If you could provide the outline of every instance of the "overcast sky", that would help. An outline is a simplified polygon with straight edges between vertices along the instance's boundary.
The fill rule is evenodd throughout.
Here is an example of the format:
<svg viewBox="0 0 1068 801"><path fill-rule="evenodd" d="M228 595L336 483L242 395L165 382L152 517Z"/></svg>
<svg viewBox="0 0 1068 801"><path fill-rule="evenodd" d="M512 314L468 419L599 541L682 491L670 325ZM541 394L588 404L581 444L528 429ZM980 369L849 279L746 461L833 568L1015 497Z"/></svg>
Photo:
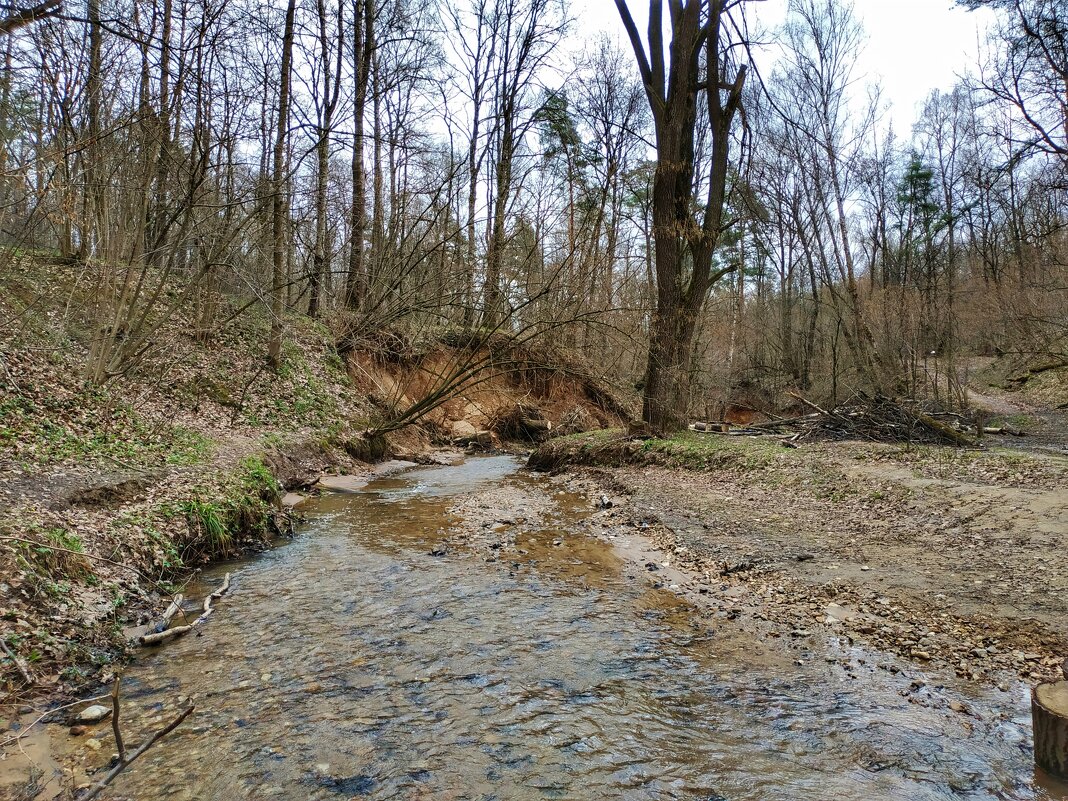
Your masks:
<svg viewBox="0 0 1068 801"><path fill-rule="evenodd" d="M975 69L993 15L990 11L968 12L958 7L950 0L855 0L854 6L864 25L868 38L857 73L882 84L883 100L891 105L888 117L898 134L907 138L925 99L933 89L950 90L956 82L956 76ZM625 37L613 0L582 0L576 3L580 36L604 29L625 42ZM783 20L787 0L763 0L746 4L752 19L767 28L773 28ZM648 0L628 0L640 28L644 31Z"/></svg>

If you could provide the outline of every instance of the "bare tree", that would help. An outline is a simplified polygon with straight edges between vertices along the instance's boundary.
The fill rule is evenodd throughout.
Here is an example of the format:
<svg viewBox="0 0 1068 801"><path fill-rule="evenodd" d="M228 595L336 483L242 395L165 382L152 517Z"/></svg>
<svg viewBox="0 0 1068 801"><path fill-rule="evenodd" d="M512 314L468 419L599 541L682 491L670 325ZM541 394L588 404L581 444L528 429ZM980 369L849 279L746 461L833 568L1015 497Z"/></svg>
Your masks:
<svg viewBox="0 0 1068 801"><path fill-rule="evenodd" d="M350 246L349 267L346 288L346 302L352 309L359 310L364 303L367 291L367 264L365 244L367 220L366 166L364 161L365 123L366 109L371 68L375 47L375 0L353 0L353 43L352 50L354 83L353 107L352 198L350 217Z"/></svg>
<svg viewBox="0 0 1068 801"><path fill-rule="evenodd" d="M308 315L315 319L320 311L324 282L329 274L331 261L328 231L328 190L330 155L330 139L333 133L335 111L339 101L342 66L344 27L344 0L338 0L334 33L331 38L327 9L325 0L316 0L316 10L318 57L313 63L317 74L313 94L316 114L315 129L316 142L314 243L309 284Z"/></svg>
<svg viewBox="0 0 1068 801"><path fill-rule="evenodd" d="M276 123L276 134L273 151L272 190L272 237L271 327L268 348L268 362L274 369L280 365L283 330L283 317L284 295L287 277L286 263L288 230L286 198L286 155L288 142L292 55L293 51L296 0L288 0L285 15L280 73L278 111Z"/></svg>
<svg viewBox="0 0 1068 801"><path fill-rule="evenodd" d="M657 299L653 316L643 398L643 420L658 430L672 430L685 426L688 408L693 338L697 318L704 305L710 288L734 266L713 267L713 258L722 235L732 126L739 107L746 75L746 65L735 66L727 30L730 12L739 4L730 0L693 0L670 3L671 44L665 52L663 6L661 0L649 0L648 53L625 0L615 1L633 47L652 113L657 152L652 203ZM695 144L700 98L704 97L711 142L704 198L697 199Z"/></svg>
<svg viewBox="0 0 1068 801"><path fill-rule="evenodd" d="M1027 135L1015 137L1015 143L1022 152L1036 150L1056 156L1068 165L1068 21L1068 13L1062 0L961 0L969 8L992 7L1000 12L1000 20L993 34L997 54L983 69L980 84L993 98L1015 109L1022 119Z"/></svg>

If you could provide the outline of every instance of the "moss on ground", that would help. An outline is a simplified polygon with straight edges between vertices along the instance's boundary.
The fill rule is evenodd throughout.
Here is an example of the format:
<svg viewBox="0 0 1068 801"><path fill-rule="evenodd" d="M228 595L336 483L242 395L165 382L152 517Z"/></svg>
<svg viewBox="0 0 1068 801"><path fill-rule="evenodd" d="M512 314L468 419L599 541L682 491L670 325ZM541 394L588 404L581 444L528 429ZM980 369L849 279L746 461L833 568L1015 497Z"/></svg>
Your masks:
<svg viewBox="0 0 1068 801"><path fill-rule="evenodd" d="M708 470L727 469L740 472L757 471L786 460L796 460L796 451L783 448L776 439L765 437L736 437L683 431L666 438L638 439L627 437L622 430L614 429L555 438L542 445L530 458L530 467L541 470L554 470L569 464L605 466L619 466L633 464L649 464L693 470Z"/></svg>

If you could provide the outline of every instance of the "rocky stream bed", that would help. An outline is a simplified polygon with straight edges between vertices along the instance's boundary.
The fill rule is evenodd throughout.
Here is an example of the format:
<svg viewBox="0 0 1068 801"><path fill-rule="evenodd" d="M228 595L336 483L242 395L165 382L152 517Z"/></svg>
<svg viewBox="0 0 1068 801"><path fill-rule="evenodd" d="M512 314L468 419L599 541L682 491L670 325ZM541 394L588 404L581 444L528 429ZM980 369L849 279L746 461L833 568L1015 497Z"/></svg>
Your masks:
<svg viewBox="0 0 1068 801"><path fill-rule="evenodd" d="M647 476L565 475L553 478L526 473L514 457L495 456L375 477L303 502L296 538L255 559L210 568L187 593L196 601L232 573L232 588L201 632L142 653L125 671L123 717L127 742L135 743L193 699L196 713L114 781L110 797L132 799L720 799L1062 799L1068 788L1035 771L1030 752L1029 671L986 651L961 670L954 653L941 654L945 631L924 632L906 650L860 631L886 592L869 599L828 592L799 574L774 579L768 565L710 549L670 517L694 519L662 488L651 501L633 488L657 486ZM116 747L106 720L72 736L68 722L60 720L27 731L0 761L0 797L18 795L34 767L41 798L53 798L100 778ZM795 594L794 603L775 602L772 584ZM9 719L8 739L33 717ZM900 596L891 594L902 620L912 619ZM724 529L722 548L738 534ZM1050 670L1040 657L1033 672Z"/></svg>

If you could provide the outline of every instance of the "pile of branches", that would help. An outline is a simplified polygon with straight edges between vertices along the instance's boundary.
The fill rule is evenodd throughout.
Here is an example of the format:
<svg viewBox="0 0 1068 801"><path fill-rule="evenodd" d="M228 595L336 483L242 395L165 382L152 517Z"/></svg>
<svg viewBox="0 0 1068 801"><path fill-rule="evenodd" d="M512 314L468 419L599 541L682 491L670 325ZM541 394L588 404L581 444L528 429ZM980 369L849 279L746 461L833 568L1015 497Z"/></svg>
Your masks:
<svg viewBox="0 0 1068 801"><path fill-rule="evenodd" d="M917 402L895 399L880 395L872 396L857 394L844 403L832 409L827 410L798 395L793 396L812 412L796 417L755 424L749 427L752 432L787 434L789 443L827 439L856 439L888 443L900 443L904 442L972 447L978 447L978 442L972 434L975 430L963 416L954 413L925 411Z"/></svg>

